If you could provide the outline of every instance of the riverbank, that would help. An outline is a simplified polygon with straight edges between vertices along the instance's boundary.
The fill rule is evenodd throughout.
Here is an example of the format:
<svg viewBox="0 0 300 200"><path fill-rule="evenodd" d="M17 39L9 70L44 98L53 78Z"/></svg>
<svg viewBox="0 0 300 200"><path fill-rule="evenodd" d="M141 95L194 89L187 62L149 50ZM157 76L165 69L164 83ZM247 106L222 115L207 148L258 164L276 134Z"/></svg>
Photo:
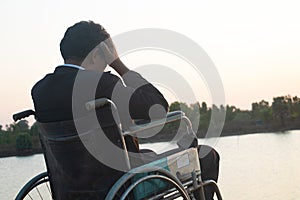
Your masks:
<svg viewBox="0 0 300 200"><path fill-rule="evenodd" d="M0 158L15 156L21 156L19 157L23 156L21 157L30 156L36 154L38 154L43 153L41 148L36 148L38 149L32 149L21 151L14 150L6 151L8 150L4 151L0 151Z"/></svg>
<svg viewBox="0 0 300 200"><path fill-rule="evenodd" d="M286 129L282 128L282 129L273 130L267 129L254 129L250 131L241 130L233 133L231 132L222 132L220 136L214 135L213 137L217 136L218 137L240 136L244 135L255 134L256 134L275 133L273 134L281 133L279 134L291 131L300 130L300 128L290 129ZM156 136L149 138L143 138L139 139L139 141L141 144L146 143L163 142L167 142L173 139L175 142L176 140L176 138L172 137L169 135L156 135ZM197 136L199 139L208 138L212 138L212 136L201 134L198 133ZM172 135L175 136L176 132Z"/></svg>

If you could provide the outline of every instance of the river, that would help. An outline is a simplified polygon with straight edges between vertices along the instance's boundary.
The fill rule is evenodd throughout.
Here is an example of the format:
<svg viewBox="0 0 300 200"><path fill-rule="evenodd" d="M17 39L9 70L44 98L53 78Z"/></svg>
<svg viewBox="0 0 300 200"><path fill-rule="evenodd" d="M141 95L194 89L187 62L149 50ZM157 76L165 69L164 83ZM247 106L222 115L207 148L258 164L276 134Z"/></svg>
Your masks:
<svg viewBox="0 0 300 200"><path fill-rule="evenodd" d="M299 168L300 162L300 130L281 133L274 133L254 134L239 136L222 137L218 139L214 148L220 153L221 159L219 182L220 189L225 200L293 200L300 199L300 172ZM25 157L16 157L0 158L0 200L13 199L21 187L33 176L40 172L44 171L45 167L42 154ZM167 143L156 143L151 146L158 150L168 148L172 146L168 146ZM148 148L151 144L145 144L141 146ZM200 140L200 143L207 142L207 140Z"/></svg>

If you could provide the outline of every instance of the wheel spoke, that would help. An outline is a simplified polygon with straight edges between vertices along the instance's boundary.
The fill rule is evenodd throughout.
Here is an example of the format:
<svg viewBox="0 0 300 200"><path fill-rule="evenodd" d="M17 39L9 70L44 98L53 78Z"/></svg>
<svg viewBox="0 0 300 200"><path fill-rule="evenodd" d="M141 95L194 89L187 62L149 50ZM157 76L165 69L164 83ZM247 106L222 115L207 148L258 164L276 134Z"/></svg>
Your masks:
<svg viewBox="0 0 300 200"><path fill-rule="evenodd" d="M49 192L53 200L53 198L52 193L48 184L48 182L44 183L46 184L47 189ZM44 179L45 181L45 178Z"/></svg>
<svg viewBox="0 0 300 200"><path fill-rule="evenodd" d="M36 189L41 199L43 200L43 198L38 188L39 187L34 188Z"/></svg>
<svg viewBox="0 0 300 200"><path fill-rule="evenodd" d="M29 196L31 200L33 200L33 199L30 195L29 193L28 196Z"/></svg>

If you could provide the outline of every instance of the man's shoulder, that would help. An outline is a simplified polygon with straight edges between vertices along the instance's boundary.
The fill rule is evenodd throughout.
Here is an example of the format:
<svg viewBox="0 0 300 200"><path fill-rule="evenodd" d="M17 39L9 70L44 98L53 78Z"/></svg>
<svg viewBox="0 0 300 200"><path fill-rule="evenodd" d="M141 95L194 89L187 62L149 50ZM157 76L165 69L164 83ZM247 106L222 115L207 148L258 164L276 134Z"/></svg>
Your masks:
<svg viewBox="0 0 300 200"><path fill-rule="evenodd" d="M90 70L79 70L76 76L77 76L76 79L84 81L94 80L98 80L98 82L103 84L104 83L115 83L119 81L120 79L119 77L111 73L110 71L106 72L101 72Z"/></svg>
<svg viewBox="0 0 300 200"><path fill-rule="evenodd" d="M48 73L50 74L47 74L41 79L35 83L31 90L31 94L32 93L37 89L40 87L39 86L43 84L53 73Z"/></svg>
<svg viewBox="0 0 300 200"><path fill-rule="evenodd" d="M38 90L44 88L44 86L51 86L51 87L60 83L65 82L63 83L69 82L74 84L74 81L78 83L83 83L88 86L90 82L94 82L96 81L101 85L105 87L107 87L110 85L115 85L120 79L119 77L113 74L109 71L105 72L99 72L91 70L77 70L66 68L67 69L62 69L56 70L52 73L47 74L41 79L37 82L35 84L32 88L31 93L33 93Z"/></svg>
<svg viewBox="0 0 300 200"><path fill-rule="evenodd" d="M109 71L105 72L103 72L103 76L102 76L104 80L109 80L115 82L119 81L121 79L119 77L113 74Z"/></svg>

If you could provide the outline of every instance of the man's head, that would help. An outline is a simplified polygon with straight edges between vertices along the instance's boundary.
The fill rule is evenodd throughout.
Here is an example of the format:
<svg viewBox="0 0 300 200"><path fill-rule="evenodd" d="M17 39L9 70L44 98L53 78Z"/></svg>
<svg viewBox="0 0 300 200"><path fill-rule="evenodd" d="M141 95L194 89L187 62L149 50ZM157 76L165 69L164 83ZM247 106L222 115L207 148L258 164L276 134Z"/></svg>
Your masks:
<svg viewBox="0 0 300 200"><path fill-rule="evenodd" d="M70 63L80 65L87 68L96 68L90 65L103 65L98 67L105 68L106 64L105 60L103 55L101 55L100 49L96 48L95 47L105 40L110 37L104 28L99 24L97 24L92 21L81 21L68 28L63 38L60 43L60 51L65 63Z"/></svg>

